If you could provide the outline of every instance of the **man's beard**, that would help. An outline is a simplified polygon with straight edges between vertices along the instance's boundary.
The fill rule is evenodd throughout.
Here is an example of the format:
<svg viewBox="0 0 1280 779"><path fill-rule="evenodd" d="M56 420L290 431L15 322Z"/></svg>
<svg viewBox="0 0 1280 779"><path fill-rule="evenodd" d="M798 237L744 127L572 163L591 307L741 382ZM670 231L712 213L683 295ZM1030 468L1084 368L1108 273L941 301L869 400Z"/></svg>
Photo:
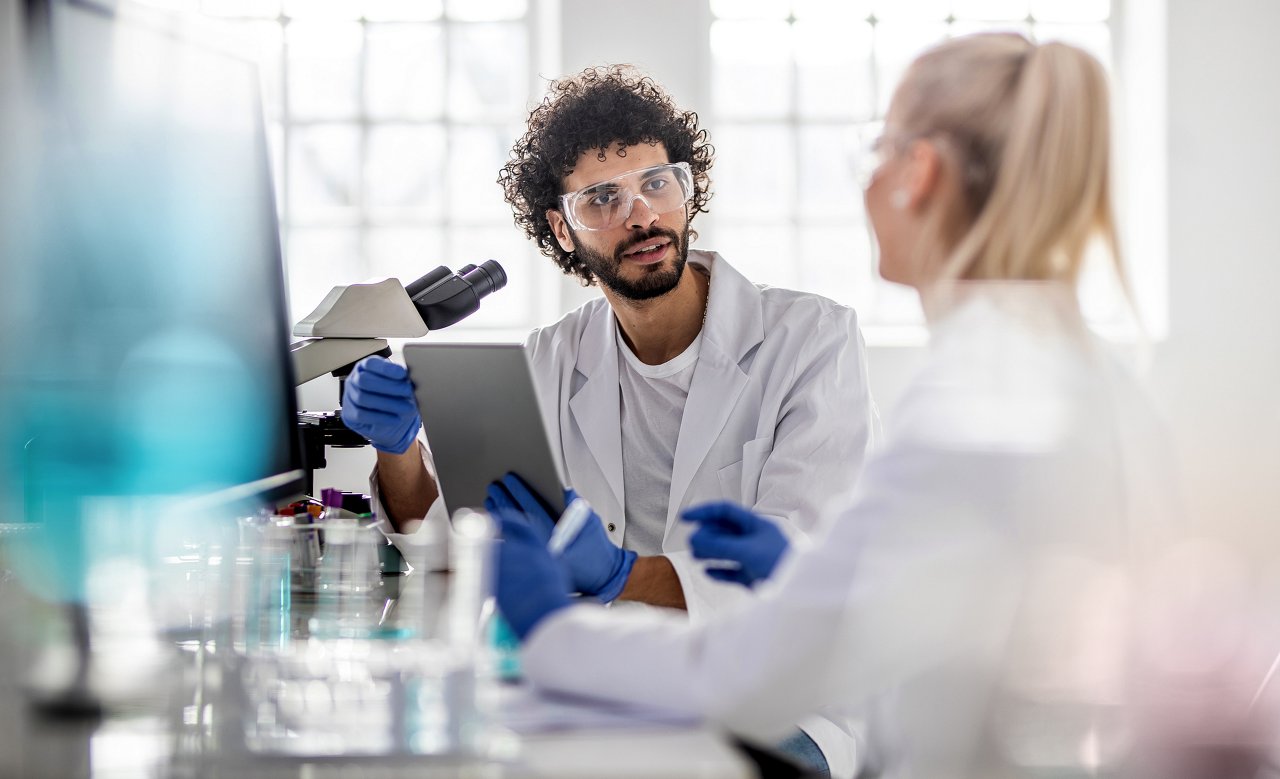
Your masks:
<svg viewBox="0 0 1280 779"><path fill-rule="evenodd" d="M575 238L577 255L601 284L621 297L634 301L648 300L668 293L677 286L681 278L687 259L689 229L687 224L681 234L666 229L654 228L640 236L616 247L612 257L589 249ZM650 266L636 266L643 274L639 279L633 280L622 277L621 272L624 262L621 254L633 247L658 237L665 237L670 240L675 256L675 261L669 268L660 263Z"/></svg>

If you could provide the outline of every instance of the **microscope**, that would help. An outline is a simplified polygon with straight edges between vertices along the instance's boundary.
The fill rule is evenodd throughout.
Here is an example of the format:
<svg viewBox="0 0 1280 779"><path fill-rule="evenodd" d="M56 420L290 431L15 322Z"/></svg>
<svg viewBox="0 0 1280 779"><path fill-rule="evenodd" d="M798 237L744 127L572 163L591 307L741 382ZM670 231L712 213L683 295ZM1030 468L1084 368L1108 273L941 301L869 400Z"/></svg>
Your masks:
<svg viewBox="0 0 1280 779"><path fill-rule="evenodd" d="M370 355L391 356L387 338L417 338L452 325L478 310L481 300L507 284L507 276L498 261L488 260L479 265L469 264L455 272L441 265L406 286L393 278L335 287L310 314L296 324L292 335L303 338L290 346L298 386L329 372L339 379L339 408L345 388L345 381L357 362ZM342 423L340 410L324 412L299 411L297 423L305 465L305 488L308 495L314 494L314 470L326 467L326 447L355 448L367 445L367 441Z"/></svg>

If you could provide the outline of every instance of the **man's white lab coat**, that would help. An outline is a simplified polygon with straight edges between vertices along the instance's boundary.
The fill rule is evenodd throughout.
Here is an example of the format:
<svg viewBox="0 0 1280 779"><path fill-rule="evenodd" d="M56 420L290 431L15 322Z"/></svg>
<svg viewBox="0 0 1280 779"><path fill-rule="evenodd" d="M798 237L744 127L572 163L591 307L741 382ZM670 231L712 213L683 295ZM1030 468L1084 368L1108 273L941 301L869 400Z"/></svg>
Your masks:
<svg viewBox="0 0 1280 779"><path fill-rule="evenodd" d="M711 279L700 352L682 418L674 463L663 548L681 580L690 619L696 623L750 596L743 586L711 580L686 548L691 529L678 516L686 507L713 500L734 500L775 519L790 537L811 532L827 503L851 485L860 473L875 420L867 379L864 346L853 309L812 294L754 285L715 252L690 250L688 261L708 269ZM572 487L595 507L615 543L621 545L625 528L617 322L606 300L598 297L570 313L555 324L532 332L527 342L546 427ZM846 728L818 721L804 725L835 767L853 763L853 741ZM437 499L425 521L444 521L443 502ZM631 673L625 662L613 667L619 676ZM429 452L423 447L427 469L434 474ZM370 480L376 498L377 471Z"/></svg>
<svg viewBox="0 0 1280 779"><path fill-rule="evenodd" d="M872 703L885 715L872 717L880 768L896 776L979 776L991 759L980 747L1018 736L1025 710L1013 708L1002 732L992 708L1011 699L1087 704L1111 705L1122 693L1125 647L1107 627L1126 624L1122 589L1134 554L1177 509L1164 496L1170 482L1160 430L1135 387L1088 340L1069 291L1025 285L1008 296L997 286L960 304L935 331L931 361L892 415L886 448L872 457L848 502L829 514L814 543L789 552L759 598L709 622L691 623L659 613L612 613L592 605L576 605L551 615L529 637L522 654L526 675L541 687L591 696L649 703L695 713L749 736L775 738L807 711Z"/></svg>

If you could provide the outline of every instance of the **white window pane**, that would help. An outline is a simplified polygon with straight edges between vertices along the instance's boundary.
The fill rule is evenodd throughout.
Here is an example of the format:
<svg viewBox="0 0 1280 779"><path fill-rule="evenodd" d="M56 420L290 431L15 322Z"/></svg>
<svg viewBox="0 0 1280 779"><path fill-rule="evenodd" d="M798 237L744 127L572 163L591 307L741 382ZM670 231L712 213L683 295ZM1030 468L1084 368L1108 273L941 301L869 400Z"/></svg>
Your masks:
<svg viewBox="0 0 1280 779"><path fill-rule="evenodd" d="M801 258L798 288L825 296L855 308L864 320L870 314L875 296L876 276L872 260L871 239L863 223L852 221L844 225L831 226L803 225L800 231Z"/></svg>
<svg viewBox="0 0 1280 779"><path fill-rule="evenodd" d="M1037 21L1074 22L1106 21L1111 16L1111 0L1030 0L1032 14Z"/></svg>
<svg viewBox="0 0 1280 779"><path fill-rule="evenodd" d="M786 22L761 22L717 21L711 27L712 85L715 111L721 116L754 117L779 117L786 114L790 106L791 88L790 60L791 54L791 28Z"/></svg>
<svg viewBox="0 0 1280 779"><path fill-rule="evenodd" d="M786 0L711 0L711 11L717 18L740 19L786 19L790 11L790 2Z"/></svg>
<svg viewBox="0 0 1280 779"><path fill-rule="evenodd" d="M715 249L731 264L753 282L795 289L799 278L799 266L795 243L794 230L788 223L761 224L753 222L734 221L717 223L715 245L706 247Z"/></svg>
<svg viewBox="0 0 1280 779"><path fill-rule="evenodd" d="M388 277L397 279L406 286L439 265L447 264L444 252L444 234L440 229L420 228L388 228L370 230L367 236L368 262L369 277Z"/></svg>
<svg viewBox="0 0 1280 779"><path fill-rule="evenodd" d="M517 228L509 222L485 227L456 228L450 231L448 257L444 263L455 269L466 264L479 264L492 258L501 264L508 279L507 285L482 301L479 311L455 326L472 328L529 327L534 315L534 294L540 287L535 276L535 259L532 245ZM551 263L549 259L538 254L537 261Z"/></svg>
<svg viewBox="0 0 1280 779"><path fill-rule="evenodd" d="M189 14L198 11L197 0L133 0L133 2L139 5L160 9L166 12L177 14Z"/></svg>
<svg viewBox="0 0 1280 779"><path fill-rule="evenodd" d="M795 0L793 13L796 19L806 21L822 21L829 24L852 24L865 21L873 14L872 3L868 0Z"/></svg>
<svg viewBox="0 0 1280 779"><path fill-rule="evenodd" d="M283 27L277 22L254 22L246 24L243 32L247 49L245 53L257 64L262 85L264 107L269 117L277 118L283 115L284 105L282 82L282 62L284 50L284 40Z"/></svg>
<svg viewBox="0 0 1280 779"><path fill-rule="evenodd" d="M202 13L213 16L222 16L248 18L275 18L280 14L281 6L279 0L202 0L200 7Z"/></svg>
<svg viewBox="0 0 1280 779"><path fill-rule="evenodd" d="M794 169L796 154L794 135L788 126L766 126L723 125L713 140L717 149L716 162L713 170L715 195L711 202L713 213L733 218L756 217L777 219L789 217L795 202Z"/></svg>
<svg viewBox="0 0 1280 779"><path fill-rule="evenodd" d="M359 232L353 228L296 228L290 231L287 273L290 300L291 322L296 322L311 312L329 292L333 286L365 280L369 275L359 249Z"/></svg>
<svg viewBox="0 0 1280 779"><path fill-rule="evenodd" d="M297 118L352 118L357 114L359 61L361 48L362 32L359 23L295 21L289 24L287 31L289 80L289 98L291 111Z"/></svg>
<svg viewBox="0 0 1280 779"><path fill-rule="evenodd" d="M447 15L453 19L468 21L494 21L518 19L525 15L527 11L527 0L448 0L447 7Z"/></svg>
<svg viewBox="0 0 1280 779"><path fill-rule="evenodd" d="M947 19L951 10L951 0L875 0L871 9L878 20L909 23L931 22L940 22Z"/></svg>
<svg viewBox="0 0 1280 779"><path fill-rule="evenodd" d="M1035 24L1034 31L1036 38L1039 42L1060 41L1076 45L1097 57L1104 66L1110 69L1112 64L1110 27L1104 22L1094 24Z"/></svg>
<svg viewBox="0 0 1280 779"><path fill-rule="evenodd" d="M284 7L285 14L294 19L323 20L358 20L362 14L362 3L358 0L285 0Z"/></svg>
<svg viewBox="0 0 1280 779"><path fill-rule="evenodd" d="M444 75L445 67L443 29L437 24L409 24L401 25L369 24L366 34L367 58L365 77L365 93L367 109L371 117L383 119L390 118L414 119L437 118L443 113Z"/></svg>
<svg viewBox="0 0 1280 779"><path fill-rule="evenodd" d="M954 17L963 20L999 21L1024 21L1030 12L1029 0L953 0L952 12Z"/></svg>
<svg viewBox="0 0 1280 779"><path fill-rule="evenodd" d="M855 182L850 163L858 146L858 136L855 128L848 126L811 126L800 129L798 197L800 214L805 218L859 218L863 210L861 191Z"/></svg>
<svg viewBox="0 0 1280 779"><path fill-rule="evenodd" d="M1026 22L1012 21L987 21L959 20L952 24L950 30L950 36L955 37L977 33L1014 33L1031 37L1031 27Z"/></svg>
<svg viewBox="0 0 1280 779"><path fill-rule="evenodd" d="M478 24L459 24L450 30L451 63L453 67L450 76L450 111L459 117L505 119L523 115L528 89L528 43L525 26L520 24Z"/></svg>
<svg viewBox="0 0 1280 779"><path fill-rule="evenodd" d="M445 200L444 184L445 134L443 128L434 125L418 126L390 125L374 127L369 131L366 176L366 188L371 216L377 220L439 217L443 211Z"/></svg>
<svg viewBox="0 0 1280 779"><path fill-rule="evenodd" d="M449 156L449 197L451 218L461 221L491 220L499 222L510 218L511 212L503 197L503 190L497 183L498 172L509 157L509 152L517 131L502 127L485 128L481 127L472 128L460 127L454 131Z"/></svg>
<svg viewBox="0 0 1280 779"><path fill-rule="evenodd" d="M293 128L290 140L289 196L292 220L304 222L338 219L354 219L358 203L359 155L359 129L353 125L322 125Z"/></svg>
<svg viewBox="0 0 1280 779"><path fill-rule="evenodd" d="M442 11L442 0L365 0L364 7L364 15L366 19L373 21L430 21L440 18Z"/></svg>
<svg viewBox="0 0 1280 779"><path fill-rule="evenodd" d="M1089 322L1096 327L1116 329L1130 323L1132 317L1130 307L1116 272L1114 262L1103 244L1095 240L1086 251L1078 287L1082 311Z"/></svg>
<svg viewBox="0 0 1280 779"><path fill-rule="evenodd" d="M945 23L930 23L910 24L899 22L876 24L874 35L875 39L877 68L877 90L878 110L881 116L887 110L892 94L909 64L926 49L944 40L949 32Z"/></svg>
<svg viewBox="0 0 1280 779"><path fill-rule="evenodd" d="M798 109L802 117L841 118L868 121L874 114L873 87L871 77L872 27L864 22L854 22L847 25L835 25L816 22L796 22L794 28L796 45L797 97Z"/></svg>

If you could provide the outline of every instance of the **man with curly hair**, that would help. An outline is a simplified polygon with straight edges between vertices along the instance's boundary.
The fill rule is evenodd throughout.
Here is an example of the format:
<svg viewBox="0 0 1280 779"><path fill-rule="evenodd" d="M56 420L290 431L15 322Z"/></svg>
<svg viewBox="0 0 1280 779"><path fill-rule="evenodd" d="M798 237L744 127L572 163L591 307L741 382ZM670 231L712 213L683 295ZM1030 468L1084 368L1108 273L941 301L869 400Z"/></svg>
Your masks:
<svg viewBox="0 0 1280 779"><path fill-rule="evenodd" d="M783 533L794 538L811 530L823 505L860 472L874 419L855 311L816 295L753 285L716 253L690 248L692 219L706 210L714 151L693 112L680 112L659 85L628 67L595 68L553 83L499 177L517 224L558 266L604 294L532 335L527 344L548 430L571 482L598 514L560 556L577 590L607 602L620 600L688 610L694 620L748 596L733 568L705 568L689 551L689 525L679 519L685 508L712 500L733 500L775 520ZM348 425L369 437L380 452L372 482L383 515L397 530L404 519L446 522L427 447L415 444L421 424L404 368L379 358L368 358L348 381L342 412ZM545 535L556 521L542 499L512 473L490 486L489 509L521 511ZM852 772L852 740L846 728L817 718L803 727L821 746L836 776Z"/></svg>

